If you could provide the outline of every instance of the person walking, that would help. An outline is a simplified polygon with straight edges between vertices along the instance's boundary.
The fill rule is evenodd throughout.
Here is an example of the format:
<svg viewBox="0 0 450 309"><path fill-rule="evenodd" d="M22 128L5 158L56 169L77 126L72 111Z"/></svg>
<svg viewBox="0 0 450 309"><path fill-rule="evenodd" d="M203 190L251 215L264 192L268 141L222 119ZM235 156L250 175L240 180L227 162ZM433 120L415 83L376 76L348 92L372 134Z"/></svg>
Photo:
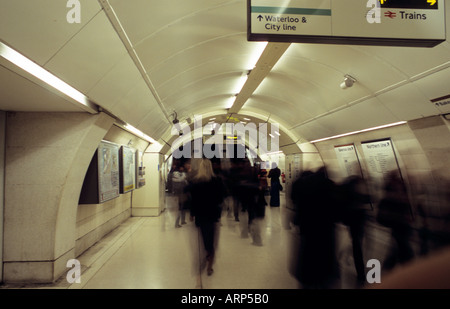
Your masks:
<svg viewBox="0 0 450 309"><path fill-rule="evenodd" d="M186 224L185 217L185 211L184 207L186 200L186 195L184 191L187 184L187 175L185 171L183 166L181 166L176 168L172 175L172 186L174 194L177 198L178 208L177 220L176 218L175 227L177 228L181 227L180 221L181 219L181 224Z"/></svg>
<svg viewBox="0 0 450 309"><path fill-rule="evenodd" d="M216 176L213 171L211 161L207 159L202 159L199 165L196 173L189 184L186 191L189 192L191 200L191 216L195 218L195 223L198 228L203 241L204 248L206 252L207 272L208 276L212 274L216 248L218 243L218 235L219 221L221 214L221 205L225 196L225 188L221 178Z"/></svg>

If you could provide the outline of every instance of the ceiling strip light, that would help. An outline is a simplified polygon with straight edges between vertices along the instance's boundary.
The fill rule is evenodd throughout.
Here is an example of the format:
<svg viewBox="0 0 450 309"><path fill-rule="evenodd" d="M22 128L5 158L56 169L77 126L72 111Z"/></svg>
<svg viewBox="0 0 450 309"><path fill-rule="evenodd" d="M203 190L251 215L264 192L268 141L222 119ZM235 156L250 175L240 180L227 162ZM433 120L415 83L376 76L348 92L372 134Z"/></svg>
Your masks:
<svg viewBox="0 0 450 309"><path fill-rule="evenodd" d="M127 130L141 138L151 143L156 144L160 144L152 138L141 131L133 126L129 124L125 124L124 127Z"/></svg>
<svg viewBox="0 0 450 309"><path fill-rule="evenodd" d="M84 106L89 108L90 112L96 113L97 111L93 104L89 100L86 96L45 69L21 54L8 46L0 42L0 56L4 58L32 75L76 101Z"/></svg>
<svg viewBox="0 0 450 309"><path fill-rule="evenodd" d="M337 135L329 137L319 139L311 141L310 143L315 143L323 141L328 140L334 139L342 137L356 134L366 132L380 129L390 127L401 125L407 123L406 121L399 121L401 122L397 122L380 126L370 128L356 131L351 132Z"/></svg>

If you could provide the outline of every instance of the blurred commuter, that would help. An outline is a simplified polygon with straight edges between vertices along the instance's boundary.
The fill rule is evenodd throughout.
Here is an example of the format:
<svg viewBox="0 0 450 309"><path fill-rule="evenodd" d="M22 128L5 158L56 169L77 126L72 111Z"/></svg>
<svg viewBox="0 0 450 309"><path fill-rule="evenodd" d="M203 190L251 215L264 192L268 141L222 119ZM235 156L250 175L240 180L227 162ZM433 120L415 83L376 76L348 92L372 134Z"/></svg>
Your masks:
<svg viewBox="0 0 450 309"><path fill-rule="evenodd" d="M359 284L361 285L366 281L365 270L365 264L363 258L363 251L362 244L364 236L364 232L366 217L365 205L370 203L370 196L364 192L364 183L362 178L358 176L350 176L339 186L339 198L342 209L341 218L344 225L348 226L352 242L352 247L354 263L357 274L357 279Z"/></svg>
<svg viewBox="0 0 450 309"><path fill-rule="evenodd" d="M258 206L259 188L259 184L258 175L254 168L250 164L249 159L243 159L238 161L237 165L238 167L238 172L236 175L236 179L237 183L235 187L235 192L237 200L241 208L241 212L247 212L248 218L247 224L242 226L241 235L243 238L248 237L248 232L250 231L253 238L255 237L254 233L258 231L252 230L252 225L256 216Z"/></svg>
<svg viewBox="0 0 450 309"><path fill-rule="evenodd" d="M231 165L228 176L228 182L227 180L229 192L231 196L232 209L235 219L235 221L239 222L239 212L241 208L239 197L239 190L240 168L238 162L234 161L230 161Z"/></svg>
<svg viewBox="0 0 450 309"><path fill-rule="evenodd" d="M218 224L221 214L221 205L224 199L224 186L222 180L214 174L211 161L207 159L202 159L194 176L187 189L190 194L191 200L191 214L195 219L195 224L199 229L202 237L204 248L206 252L207 272L209 276L213 273L213 266L218 240Z"/></svg>
<svg viewBox="0 0 450 309"><path fill-rule="evenodd" d="M249 218L250 230L254 245L259 246L263 245L261 233L264 222L265 212L265 208L267 204L265 197L265 193L267 189L267 178L266 176L267 172L265 169L261 169L257 172L258 184L258 188L256 192L256 201L253 211L248 215L253 217Z"/></svg>
<svg viewBox="0 0 450 309"><path fill-rule="evenodd" d="M280 205L280 191L282 191L282 186L280 182L281 171L280 170L275 162L272 163L272 168L269 172L268 177L270 180L270 206L275 207L279 207Z"/></svg>
<svg viewBox="0 0 450 309"><path fill-rule="evenodd" d="M185 190L187 183L187 174L183 165L178 167L176 167L172 174L172 188L173 192L177 199L178 210L177 219L176 217L175 227L177 228L181 227L180 222L181 219L181 224L186 224L185 217L185 207L187 200Z"/></svg>
<svg viewBox="0 0 450 309"><path fill-rule="evenodd" d="M233 186L234 185L232 179L231 175L232 169L231 161L227 158L222 158L220 161L221 168L220 169L221 173L221 177L223 181L225 190L225 197L224 201L223 206L222 208L227 211L227 217L231 218L233 216L234 212L234 201L232 192Z"/></svg>
<svg viewBox="0 0 450 309"><path fill-rule="evenodd" d="M304 288L332 288L338 277L338 266L335 251L335 223L337 219L337 211L335 195L336 191L335 184L327 177L324 167L314 173L308 172L303 173L300 178L295 181L292 188L292 199L295 204L296 210L296 216L294 223L299 224L300 234L300 244L298 250L298 258L296 255L291 271L301 283Z"/></svg>
<svg viewBox="0 0 450 309"><path fill-rule="evenodd" d="M414 253L410 244L410 238L412 233L411 224L412 221L411 210L407 194L406 189L397 171L393 171L388 174L386 179L384 188L385 194L379 203L378 208L377 221L382 225L391 229L391 234L393 242L392 247L387 256L384 262L383 269L391 269L398 263L404 263L410 260L414 257Z"/></svg>
<svg viewBox="0 0 450 309"><path fill-rule="evenodd" d="M260 187L264 194L265 194L268 188L268 183L267 181L268 177L268 173L266 169L264 168L260 168L259 173L258 171L259 185Z"/></svg>
<svg viewBox="0 0 450 309"><path fill-rule="evenodd" d="M262 239L261 232L263 226L263 222L265 215L265 208L267 204L265 197L265 189L259 187L258 189L257 198L254 211L252 215L253 215L252 219L248 221L250 221L250 229L254 245L259 246L263 245Z"/></svg>

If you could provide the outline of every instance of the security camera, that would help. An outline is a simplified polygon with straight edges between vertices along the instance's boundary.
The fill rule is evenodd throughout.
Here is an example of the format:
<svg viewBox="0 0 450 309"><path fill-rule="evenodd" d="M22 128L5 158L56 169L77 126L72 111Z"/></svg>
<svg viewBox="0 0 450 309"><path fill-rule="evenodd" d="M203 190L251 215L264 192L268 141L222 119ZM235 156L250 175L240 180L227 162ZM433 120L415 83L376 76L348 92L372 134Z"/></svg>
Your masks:
<svg viewBox="0 0 450 309"><path fill-rule="evenodd" d="M357 80L352 77L348 75L347 74L344 78L344 80L340 85L341 88L344 89L348 88L353 86L354 82L357 82L355 81Z"/></svg>

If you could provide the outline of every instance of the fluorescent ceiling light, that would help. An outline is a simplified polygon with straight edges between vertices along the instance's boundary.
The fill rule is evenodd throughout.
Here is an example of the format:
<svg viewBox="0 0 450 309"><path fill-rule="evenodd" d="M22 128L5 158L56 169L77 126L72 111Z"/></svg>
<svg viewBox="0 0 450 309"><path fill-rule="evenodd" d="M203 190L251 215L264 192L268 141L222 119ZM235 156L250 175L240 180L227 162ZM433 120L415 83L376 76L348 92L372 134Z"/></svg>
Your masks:
<svg viewBox="0 0 450 309"><path fill-rule="evenodd" d="M233 106L236 99L236 96L235 95L231 96L228 100L227 98L227 102L225 108L228 109L232 107Z"/></svg>
<svg viewBox="0 0 450 309"><path fill-rule="evenodd" d="M248 61L247 68L248 70L252 70L256 65L259 59L262 54L268 43L269 42L253 42L251 43L255 46Z"/></svg>
<svg viewBox="0 0 450 309"><path fill-rule="evenodd" d="M379 126L361 130L351 132L333 136L325 138L314 140L309 143L315 143L323 141L328 140L334 139L342 137L356 134L366 132L380 129L390 127L401 125L407 123L406 121L399 121L401 122L397 122L389 124Z"/></svg>
<svg viewBox="0 0 450 309"><path fill-rule="evenodd" d="M248 78L248 74L246 72L242 74L235 86L233 90L234 95L232 97L227 105L227 108L231 108L233 106L238 94L240 93L246 82Z"/></svg>
<svg viewBox="0 0 450 309"><path fill-rule="evenodd" d="M83 94L57 77L46 70L21 54L8 46L0 42L0 56L4 58L22 69L46 83L54 88L78 102L88 107L92 108L87 97Z"/></svg>
<svg viewBox="0 0 450 309"><path fill-rule="evenodd" d="M247 73L243 73L236 84L236 85L234 89L236 90L232 91L237 94L239 94L240 93L248 78L248 74Z"/></svg>
<svg viewBox="0 0 450 309"><path fill-rule="evenodd" d="M159 144L159 143L149 136L144 133L138 129L129 124L127 124L123 127L129 131L134 134L141 138L142 138L154 144Z"/></svg>
<svg viewBox="0 0 450 309"><path fill-rule="evenodd" d="M281 149L280 151L276 151L267 153L264 155L272 155L279 154L283 154L283 152Z"/></svg>
<svg viewBox="0 0 450 309"><path fill-rule="evenodd" d="M233 93L237 95L238 94L240 93L246 82L248 78L249 72L255 68L256 64L261 56L268 43L269 42L253 42L251 43L255 46L253 51L252 51L247 64L246 72L242 74L234 89ZM234 96L231 102L227 104L227 109L231 108L234 104L236 97Z"/></svg>

